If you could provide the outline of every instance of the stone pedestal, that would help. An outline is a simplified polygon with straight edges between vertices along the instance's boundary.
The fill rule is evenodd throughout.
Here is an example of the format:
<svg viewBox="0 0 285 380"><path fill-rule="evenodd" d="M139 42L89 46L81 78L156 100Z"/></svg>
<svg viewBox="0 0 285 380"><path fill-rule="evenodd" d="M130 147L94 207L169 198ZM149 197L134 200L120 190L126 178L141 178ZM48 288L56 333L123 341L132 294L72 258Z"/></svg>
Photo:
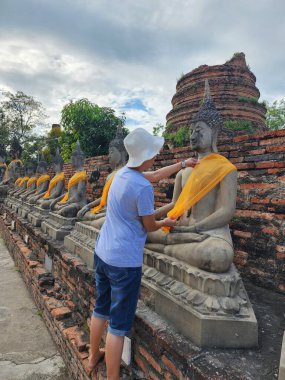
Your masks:
<svg viewBox="0 0 285 380"><path fill-rule="evenodd" d="M279 371L279 375L278 380L285 380L285 333L284 331L282 347L281 351L280 364Z"/></svg>
<svg viewBox="0 0 285 380"><path fill-rule="evenodd" d="M70 233L74 226L77 220L77 218L67 218L52 212L50 212L48 218L44 221L41 224L41 228L43 232L50 236L53 240L57 240L62 241L66 235Z"/></svg>
<svg viewBox="0 0 285 380"><path fill-rule="evenodd" d="M190 338L193 342L200 346L233 348L254 347L258 345L258 325L251 305L240 277L233 264L227 273L220 274L210 273L188 265L166 255L155 253L145 248L142 284L142 299L159 314L163 316L173 324L179 332Z"/></svg>
<svg viewBox="0 0 285 380"><path fill-rule="evenodd" d="M28 219L31 223L33 225L36 227L40 227L42 222L47 219L50 213L50 209L43 209L37 206L34 206L33 211L29 214L28 215Z"/></svg>
<svg viewBox="0 0 285 380"><path fill-rule="evenodd" d="M93 256L95 244L97 237L99 233L99 230L92 227L81 222L77 222L74 228L69 235L65 236L64 241L64 246L71 252L77 254L84 261L91 270L93 267Z"/></svg>
<svg viewBox="0 0 285 380"><path fill-rule="evenodd" d="M19 204L17 212L19 216L25 219L28 215L31 211L32 212L34 205L31 205L26 202L22 201L21 204Z"/></svg>

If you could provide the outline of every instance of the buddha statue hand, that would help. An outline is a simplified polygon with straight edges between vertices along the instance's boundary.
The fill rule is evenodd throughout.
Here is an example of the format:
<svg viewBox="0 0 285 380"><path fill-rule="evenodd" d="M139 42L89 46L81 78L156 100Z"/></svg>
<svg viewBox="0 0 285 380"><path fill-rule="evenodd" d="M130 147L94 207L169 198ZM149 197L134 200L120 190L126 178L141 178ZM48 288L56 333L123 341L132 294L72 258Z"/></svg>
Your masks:
<svg viewBox="0 0 285 380"><path fill-rule="evenodd" d="M82 219L84 216L90 209L88 205L84 206L82 209L81 208L77 214L77 218L80 219Z"/></svg>

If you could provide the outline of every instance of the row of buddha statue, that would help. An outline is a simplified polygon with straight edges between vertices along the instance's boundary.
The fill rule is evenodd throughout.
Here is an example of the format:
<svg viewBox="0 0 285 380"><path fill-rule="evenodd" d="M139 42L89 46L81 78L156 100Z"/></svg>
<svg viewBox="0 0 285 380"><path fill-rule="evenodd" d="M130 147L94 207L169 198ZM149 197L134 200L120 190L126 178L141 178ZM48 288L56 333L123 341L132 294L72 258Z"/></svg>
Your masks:
<svg viewBox="0 0 285 380"><path fill-rule="evenodd" d="M167 233L161 230L148 234L145 251L143 274L143 284L156 294L159 299L163 298L166 308L158 300L157 310L179 326L184 333L191 329L191 337L200 344L204 338L196 337L200 328L197 324L183 326L183 317L185 310L189 313L189 304L195 311L191 313L207 316L215 314L216 320L223 316L230 315L230 320L226 319L225 329L232 338L228 346L237 347L255 345L257 338L257 325L255 317L241 280L233 264L234 251L229 227L229 223L235 212L237 185L237 170L226 158L218 154L217 145L218 133L223 124L223 120L216 108L211 97L208 83L206 80L204 100L198 112L191 121L191 149L197 156L199 164L194 168L184 168L176 175L172 201L168 204L155 210L155 217L159 219L166 216L179 217L177 226ZM48 218L44 223L61 218L64 225L70 219L74 220L74 224L65 234L66 247L70 247L70 242L77 239L79 243L73 253L81 254L84 245L89 244L88 256L92 255L96 238L105 219L108 191L115 173L126 164L127 155L123 141L122 128L118 127L115 139L109 144L109 163L112 169L108 176L101 196L88 204L86 195L87 183L87 174L84 168L84 156L78 141L72 155L72 165L75 171L65 189L65 176L63 170L63 161L58 150L54 159L55 176L51 179L47 172L47 164L43 161L39 161L35 175L32 167L25 167L25 177L20 177L22 165L18 156L9 165L0 184L0 193L7 190L8 194L6 202L15 203L17 199L29 206L31 214L36 210L45 210ZM250 326L248 338L234 338L231 324L234 318L248 322ZM180 306L181 317L170 312L171 308ZM219 345L222 340L216 331L212 343ZM183 203L183 212L177 213L177 205ZM201 317L206 327L208 322ZM242 331L242 325L235 331Z"/></svg>

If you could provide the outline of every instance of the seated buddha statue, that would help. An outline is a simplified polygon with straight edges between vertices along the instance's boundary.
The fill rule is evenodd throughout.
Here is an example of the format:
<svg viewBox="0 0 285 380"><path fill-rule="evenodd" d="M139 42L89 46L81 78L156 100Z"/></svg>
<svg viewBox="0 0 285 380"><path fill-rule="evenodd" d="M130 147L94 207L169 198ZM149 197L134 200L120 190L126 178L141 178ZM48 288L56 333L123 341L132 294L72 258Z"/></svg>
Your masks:
<svg viewBox="0 0 285 380"><path fill-rule="evenodd" d="M36 188L33 190L28 191L21 197L22 199L27 201L28 204L35 204L38 199L43 196L43 194L47 191L50 179L50 177L47 173L47 162L42 159L42 160L38 162L37 168L36 172L38 176L36 183Z"/></svg>
<svg viewBox="0 0 285 380"><path fill-rule="evenodd" d="M6 196L8 191L13 190L15 189L15 185L18 190L18 184L20 180L16 183L17 180L21 177L22 169L23 164L20 158L22 152L22 148L19 143L16 139L14 139L11 144L10 154L12 158L12 160L8 166L7 171L8 169L8 175L4 178L0 184L0 196Z"/></svg>
<svg viewBox="0 0 285 380"><path fill-rule="evenodd" d="M116 172L125 165L127 156L123 141L124 138L122 128L120 125L117 128L116 137L109 143L109 153L108 155L109 161L112 171L107 177L105 186L109 187L110 184ZM87 224L97 228L101 227L105 219L106 211L106 199L102 199L103 195L102 197L96 199L92 202L83 207L78 213L77 217L82 220L84 224Z"/></svg>
<svg viewBox="0 0 285 380"><path fill-rule="evenodd" d="M168 255L193 266L206 271L220 273L228 271L233 260L234 251L228 223L234 215L236 203L237 181L237 172L235 167L224 157L217 153L217 136L223 122L222 118L216 109L210 95L209 85L206 80L204 102L192 121L192 132L190 141L192 148L198 155L198 165L194 168L187 168L182 170L176 175L173 198L171 203L156 210L156 218L164 217L166 213L170 217L177 220L177 226L170 231L158 231L148 234L146 247L150 250Z"/></svg>
<svg viewBox="0 0 285 380"><path fill-rule="evenodd" d="M18 198L22 198L20 197L28 192L28 191L35 190L36 188L37 177L35 175L36 168L34 164L32 163L28 163L25 167L25 176L29 178L27 178L27 181L25 177L24 177L22 189L19 189L15 194L15 196Z"/></svg>
<svg viewBox="0 0 285 380"><path fill-rule="evenodd" d="M57 149L53 164L55 172L55 175L51 180L49 184L48 190L37 202L38 206L43 209L49 209L51 204L54 200L62 195L65 189L65 179L63 170L63 166L64 162L60 154L59 149Z"/></svg>
<svg viewBox="0 0 285 380"><path fill-rule="evenodd" d="M10 195L13 195L14 197L18 197L20 193L22 193L27 187L27 183L29 179L29 170L27 165L25 165L23 169L24 173L24 176L21 177L17 179L18 180L14 183L18 185L16 186L15 186L14 190L10 192Z"/></svg>
<svg viewBox="0 0 285 380"><path fill-rule="evenodd" d="M5 148L3 144L0 144L0 185L2 181L7 179L8 177L8 173L7 166L5 162L6 154Z"/></svg>
<svg viewBox="0 0 285 380"><path fill-rule="evenodd" d="M68 192L52 201L50 207L53 212L57 214L69 218L75 218L78 212L86 203L86 194L87 174L84 168L84 155L80 147L79 141L77 141L75 149L72 154L72 165L76 171L74 175L70 179L68 183Z"/></svg>

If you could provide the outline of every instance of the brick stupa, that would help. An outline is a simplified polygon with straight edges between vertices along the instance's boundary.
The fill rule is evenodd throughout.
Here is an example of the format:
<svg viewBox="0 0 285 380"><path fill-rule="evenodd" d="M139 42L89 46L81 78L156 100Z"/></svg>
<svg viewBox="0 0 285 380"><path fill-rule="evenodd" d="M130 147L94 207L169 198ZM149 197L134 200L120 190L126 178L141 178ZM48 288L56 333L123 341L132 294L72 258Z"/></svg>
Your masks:
<svg viewBox="0 0 285 380"><path fill-rule="evenodd" d="M166 118L169 132L176 132L180 127L187 126L195 113L199 110L204 93L205 81L208 78L212 97L217 108L223 116L225 123L229 120L242 122L247 121L251 123L252 131L266 131L265 120L266 109L264 104L259 102L260 93L256 85L256 78L247 65L244 53L235 53L232 59L221 65L207 66L209 65L203 65L182 76L178 81L176 87L176 92L172 99L172 103L173 109L167 114Z"/></svg>

